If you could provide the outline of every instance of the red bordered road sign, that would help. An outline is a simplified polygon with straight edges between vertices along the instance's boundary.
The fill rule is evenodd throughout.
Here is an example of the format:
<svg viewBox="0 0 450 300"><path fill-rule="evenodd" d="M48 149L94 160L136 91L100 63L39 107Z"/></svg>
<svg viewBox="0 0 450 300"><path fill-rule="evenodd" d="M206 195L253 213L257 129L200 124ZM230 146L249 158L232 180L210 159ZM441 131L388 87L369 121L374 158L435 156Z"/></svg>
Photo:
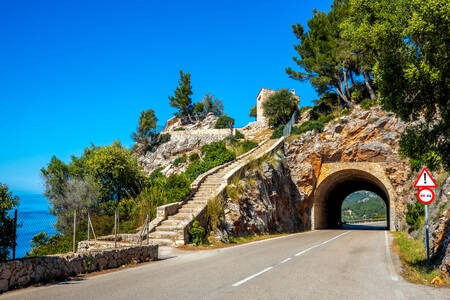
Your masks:
<svg viewBox="0 0 450 300"><path fill-rule="evenodd" d="M433 202L435 198L435 194L431 189L427 188L423 188L419 190L417 194L417 198L421 203L425 204L429 204Z"/></svg>
<svg viewBox="0 0 450 300"><path fill-rule="evenodd" d="M421 172L414 185L414 188L436 188L437 186L436 182L435 181L428 170L425 168L423 168Z"/></svg>

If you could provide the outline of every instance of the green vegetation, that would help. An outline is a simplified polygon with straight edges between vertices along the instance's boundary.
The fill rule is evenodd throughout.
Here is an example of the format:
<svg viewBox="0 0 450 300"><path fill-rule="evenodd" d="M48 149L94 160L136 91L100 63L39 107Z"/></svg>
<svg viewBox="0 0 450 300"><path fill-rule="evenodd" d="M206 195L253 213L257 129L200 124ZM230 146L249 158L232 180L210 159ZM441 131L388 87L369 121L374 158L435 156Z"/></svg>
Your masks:
<svg viewBox="0 0 450 300"><path fill-rule="evenodd" d="M353 220L375 219L378 218L386 218L386 206L384 202L380 197L375 194L367 192L357 192L348 196L344 201L341 208L342 221L346 222L350 222Z"/></svg>
<svg viewBox="0 0 450 300"><path fill-rule="evenodd" d="M207 206L207 221L209 228L210 232L216 230L220 222L220 218L223 216L224 212L225 202L222 196L216 196L208 201Z"/></svg>
<svg viewBox="0 0 450 300"><path fill-rule="evenodd" d="M249 116L252 117L256 118L257 116L257 107L256 105L254 106L250 109Z"/></svg>
<svg viewBox="0 0 450 300"><path fill-rule="evenodd" d="M325 125L323 122L313 120L309 120L301 124L299 128L301 134L302 133L312 130L315 130L319 132L322 132Z"/></svg>
<svg viewBox="0 0 450 300"><path fill-rule="evenodd" d="M265 117L268 117L269 125L274 128L287 123L291 118L293 113L298 110L298 102L292 94L286 89L282 89L269 96L267 100L263 103L264 113Z"/></svg>
<svg viewBox="0 0 450 300"><path fill-rule="evenodd" d="M409 230L410 232L422 228L422 227L424 223L424 217L425 211L424 204L421 203L417 201L413 204L408 203L407 206L406 218L406 222L409 226Z"/></svg>
<svg viewBox="0 0 450 300"><path fill-rule="evenodd" d="M184 73L180 69L180 78L178 82L179 86L174 90L174 96L169 96L170 106L171 106L177 109L175 116L180 117L186 117L191 118L194 108L192 101L191 95L193 94L191 83L191 77L190 73Z"/></svg>
<svg viewBox="0 0 450 300"><path fill-rule="evenodd" d="M198 246L198 245L202 244L205 238L205 230L200 224L198 220L194 220L192 227L189 231L190 239L194 244Z"/></svg>
<svg viewBox="0 0 450 300"><path fill-rule="evenodd" d="M216 98L213 94L209 93L205 94L202 100L203 106L203 115L208 115L206 114L212 113L216 116L222 116L224 113L224 108L223 103L220 99Z"/></svg>
<svg viewBox="0 0 450 300"><path fill-rule="evenodd" d="M19 198L13 195L9 190L8 186L0 183L0 261L3 261L9 259L9 252L13 247L15 243L14 234L14 218L10 215L9 211L15 208L19 205Z"/></svg>
<svg viewBox="0 0 450 300"><path fill-rule="evenodd" d="M192 162L196 161L200 159L200 157L198 153L194 153L189 156L189 161Z"/></svg>
<svg viewBox="0 0 450 300"><path fill-rule="evenodd" d="M277 127L276 127L271 137L269 138L274 139L278 139L282 137L283 135L283 130L284 132L285 125L281 125Z"/></svg>
<svg viewBox="0 0 450 300"><path fill-rule="evenodd" d="M217 121L214 128L217 129L223 129L227 128L232 129L234 126L235 121L233 118L226 116L220 116Z"/></svg>
<svg viewBox="0 0 450 300"><path fill-rule="evenodd" d="M235 139L245 139L244 133L243 135L240 131L236 130L235 134L234 138L235 136Z"/></svg>
<svg viewBox="0 0 450 300"><path fill-rule="evenodd" d="M405 121L421 121L409 127L401 139L400 152L409 159L413 169L418 169L425 165L434 170L450 168L450 119L448 105L448 76L450 72L449 51L450 37L447 33L450 29L448 0L395 0L391 1L379 0L374 1L358 0L334 0L328 12L313 10L313 16L308 22L308 32L299 24L293 25L293 31L299 43L294 47L298 55L294 60L301 70L286 69L287 74L292 78L303 81L308 80L320 95L334 94L337 108L351 107L360 102L362 107L366 109L379 103L387 110L394 113ZM312 116L315 121L319 116ZM311 113L316 114L314 107Z"/></svg>
<svg viewBox="0 0 450 300"><path fill-rule="evenodd" d="M404 271L402 275L409 281L415 283L430 284L434 278L441 275L439 271L439 265L437 262L430 265L427 264L426 255L426 250L422 241L410 238L405 232L394 232L394 249L399 255L404 267Z"/></svg>
<svg viewBox="0 0 450 300"><path fill-rule="evenodd" d="M151 109L149 109L145 111L142 111L139 119L137 132L132 134L132 137L135 142L141 142L144 140L148 141L150 143L156 136L156 127L158 120L158 119L155 114L155 112Z"/></svg>
<svg viewBox="0 0 450 300"><path fill-rule="evenodd" d="M187 159L187 156L186 155L182 155L184 156L177 157L172 163L173 166L178 167L179 164L186 163Z"/></svg>

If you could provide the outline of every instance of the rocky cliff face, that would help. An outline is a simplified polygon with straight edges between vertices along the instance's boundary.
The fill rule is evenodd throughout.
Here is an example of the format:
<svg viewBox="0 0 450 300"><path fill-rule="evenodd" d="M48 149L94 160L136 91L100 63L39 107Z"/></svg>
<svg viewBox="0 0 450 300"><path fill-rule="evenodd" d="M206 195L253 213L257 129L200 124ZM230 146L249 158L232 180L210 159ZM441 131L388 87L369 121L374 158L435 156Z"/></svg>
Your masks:
<svg viewBox="0 0 450 300"><path fill-rule="evenodd" d="M296 188L291 179L290 173L284 162L283 153L279 152L278 153L264 161L253 164L246 170L241 179L228 187L226 196L224 214L221 219L219 230L215 234L218 239L223 239L224 236L234 236L234 237L258 234L262 234L286 232L293 232L301 230L301 221L297 212L296 204L299 196Z"/></svg>

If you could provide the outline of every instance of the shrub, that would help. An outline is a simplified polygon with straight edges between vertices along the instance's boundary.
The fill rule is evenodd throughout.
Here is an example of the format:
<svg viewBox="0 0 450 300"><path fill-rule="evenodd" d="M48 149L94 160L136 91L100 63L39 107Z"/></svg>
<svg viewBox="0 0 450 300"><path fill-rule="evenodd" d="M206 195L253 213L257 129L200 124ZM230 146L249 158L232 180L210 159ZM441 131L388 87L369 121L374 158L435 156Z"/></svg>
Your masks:
<svg viewBox="0 0 450 300"><path fill-rule="evenodd" d="M9 190L8 186L0 183L0 262L9 258L9 250L13 247L15 242L14 237L14 220L9 213L9 211L18 206L19 201L18 197L13 195Z"/></svg>
<svg viewBox="0 0 450 300"><path fill-rule="evenodd" d="M347 108L345 108L340 111L340 115L345 116L345 115L349 115L352 111L352 109L345 107Z"/></svg>
<svg viewBox="0 0 450 300"><path fill-rule="evenodd" d="M366 109L368 109L376 105L377 103L376 99L372 100L373 99L364 99L361 103L361 108Z"/></svg>
<svg viewBox="0 0 450 300"><path fill-rule="evenodd" d="M277 127L274 131L271 137L269 138L274 139L278 139L282 137L283 136L283 132L285 125L281 125Z"/></svg>
<svg viewBox="0 0 450 300"><path fill-rule="evenodd" d="M174 174L169 176L164 187L167 201L166 203L170 203L183 201L191 192L190 186L191 182L189 178L184 174Z"/></svg>
<svg viewBox="0 0 450 300"><path fill-rule="evenodd" d="M163 173L161 172L163 168L159 168L153 171L152 172L149 177L151 183L153 184L156 180L161 179L165 179L165 177Z"/></svg>
<svg viewBox="0 0 450 300"><path fill-rule="evenodd" d="M184 156L177 157L172 163L173 166L178 167L178 165L186 162L187 160L187 159L186 155L182 155Z"/></svg>
<svg viewBox="0 0 450 300"><path fill-rule="evenodd" d="M406 221L406 223L410 226L410 230L409 231L417 230L421 228L422 224L422 220L424 216L424 204L423 204L419 202L415 202L415 204L407 204Z"/></svg>
<svg viewBox="0 0 450 300"><path fill-rule="evenodd" d="M241 154L245 153L258 146L258 143L253 141L249 141L247 140L240 143L240 144L243 150Z"/></svg>
<svg viewBox="0 0 450 300"><path fill-rule="evenodd" d="M305 112L313 108L312 106L305 106L301 108L299 112L301 116L304 112Z"/></svg>
<svg viewBox="0 0 450 300"><path fill-rule="evenodd" d="M226 116L220 116L217 121L215 125L215 129L222 129L229 128L233 128L235 121L233 118Z"/></svg>
<svg viewBox="0 0 450 300"><path fill-rule="evenodd" d="M347 124L349 121L347 119L343 119L343 118L339 120L339 123L343 124Z"/></svg>
<svg viewBox="0 0 450 300"><path fill-rule="evenodd" d="M301 124L300 129L301 133L303 133L312 130L317 130L318 132L322 132L324 127L324 123L320 122L321 121L310 120Z"/></svg>
<svg viewBox="0 0 450 300"><path fill-rule="evenodd" d="M234 137L237 139L243 139L245 138L244 134L243 134L239 131L237 129Z"/></svg>
<svg viewBox="0 0 450 300"><path fill-rule="evenodd" d="M287 89L283 89L269 96L263 104L264 114L268 119L270 127L276 127L280 125L285 124L289 121L295 111L298 110L298 101Z"/></svg>
<svg viewBox="0 0 450 300"><path fill-rule="evenodd" d="M198 153L194 153L189 156L189 161L192 162L199 160L199 158L200 158Z"/></svg>
<svg viewBox="0 0 450 300"><path fill-rule="evenodd" d="M257 107L256 105L254 106L250 109L249 116L252 117L256 118L257 116Z"/></svg>
<svg viewBox="0 0 450 300"><path fill-rule="evenodd" d="M332 114L327 114L329 115L322 115L316 120L322 123L326 124L330 121L334 119L336 117Z"/></svg>
<svg viewBox="0 0 450 300"><path fill-rule="evenodd" d="M198 246L199 245L204 241L205 234L205 230L204 229L200 224L198 220L194 220L192 227L189 231L190 238L193 243Z"/></svg>
<svg viewBox="0 0 450 300"><path fill-rule="evenodd" d="M296 135L301 134L301 130L300 127L294 126L293 126L291 130L291 134L295 134Z"/></svg>
<svg viewBox="0 0 450 300"><path fill-rule="evenodd" d="M179 127L175 129L173 130L175 131L183 131L187 130L183 127Z"/></svg>
<svg viewBox="0 0 450 300"><path fill-rule="evenodd" d="M223 197L219 195L213 198L207 202L207 219L211 230L216 230L220 222L220 219L224 212L225 201L224 201Z"/></svg>
<svg viewBox="0 0 450 300"><path fill-rule="evenodd" d="M160 134L157 141L155 146L159 146L170 141L171 137L172 136L168 133L164 133L166 134Z"/></svg>

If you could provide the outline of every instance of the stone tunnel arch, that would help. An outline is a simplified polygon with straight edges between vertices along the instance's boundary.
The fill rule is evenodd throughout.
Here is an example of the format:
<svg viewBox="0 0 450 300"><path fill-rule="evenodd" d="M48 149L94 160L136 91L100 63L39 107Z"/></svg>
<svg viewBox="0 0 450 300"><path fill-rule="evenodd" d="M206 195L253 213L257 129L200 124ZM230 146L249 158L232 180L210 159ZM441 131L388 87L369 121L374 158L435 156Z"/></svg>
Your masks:
<svg viewBox="0 0 450 300"><path fill-rule="evenodd" d="M357 191L364 190L370 191L376 193L384 200L387 210L387 225L390 230L393 224L394 208L393 202L395 201L394 193L390 181L386 178L383 165L379 163L329 163L322 165L321 171L314 196L314 201L312 215L312 229L319 229L338 228L341 218L341 206L345 198L352 193Z"/></svg>

